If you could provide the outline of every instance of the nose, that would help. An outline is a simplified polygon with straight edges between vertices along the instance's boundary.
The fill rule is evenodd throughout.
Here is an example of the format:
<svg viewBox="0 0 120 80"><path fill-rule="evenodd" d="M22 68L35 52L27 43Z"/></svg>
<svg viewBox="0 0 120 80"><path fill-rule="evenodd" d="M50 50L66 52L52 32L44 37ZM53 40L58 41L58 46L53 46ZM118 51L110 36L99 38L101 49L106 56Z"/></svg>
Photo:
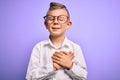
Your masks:
<svg viewBox="0 0 120 80"><path fill-rule="evenodd" d="M54 17L54 21L52 22L57 23L58 23L58 19L57 18L59 17Z"/></svg>

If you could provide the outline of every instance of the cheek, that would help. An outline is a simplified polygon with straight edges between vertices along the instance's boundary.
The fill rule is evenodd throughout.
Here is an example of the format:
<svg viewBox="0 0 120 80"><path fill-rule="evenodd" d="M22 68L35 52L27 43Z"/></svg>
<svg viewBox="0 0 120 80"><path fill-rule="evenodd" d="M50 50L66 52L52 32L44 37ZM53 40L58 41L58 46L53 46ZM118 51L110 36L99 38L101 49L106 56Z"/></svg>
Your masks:
<svg viewBox="0 0 120 80"><path fill-rule="evenodd" d="M48 30L50 28L50 24L46 23L45 26Z"/></svg>
<svg viewBox="0 0 120 80"><path fill-rule="evenodd" d="M62 28L67 29L68 29L68 25L66 24L64 24L63 26L62 24Z"/></svg>

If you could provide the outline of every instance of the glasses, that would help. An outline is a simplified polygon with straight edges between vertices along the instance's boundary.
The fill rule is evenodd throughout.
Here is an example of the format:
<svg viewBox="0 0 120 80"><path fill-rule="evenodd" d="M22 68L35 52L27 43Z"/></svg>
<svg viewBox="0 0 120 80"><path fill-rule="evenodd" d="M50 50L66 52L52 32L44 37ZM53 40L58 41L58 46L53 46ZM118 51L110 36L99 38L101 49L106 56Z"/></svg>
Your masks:
<svg viewBox="0 0 120 80"><path fill-rule="evenodd" d="M44 20L48 22L49 23L53 23L56 18L57 18L57 21L62 24L67 22L69 18L69 17L64 15L56 16L46 15L48 16L44 16Z"/></svg>

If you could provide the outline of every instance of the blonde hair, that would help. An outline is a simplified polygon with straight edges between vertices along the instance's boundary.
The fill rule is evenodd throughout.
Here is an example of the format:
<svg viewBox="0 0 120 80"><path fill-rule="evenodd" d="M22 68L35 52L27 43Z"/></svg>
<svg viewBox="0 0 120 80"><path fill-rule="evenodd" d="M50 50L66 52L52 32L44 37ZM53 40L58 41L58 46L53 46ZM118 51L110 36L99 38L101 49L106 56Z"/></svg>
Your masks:
<svg viewBox="0 0 120 80"><path fill-rule="evenodd" d="M67 12L69 18L70 16L69 11L68 10L65 5L64 5L60 3L55 2L51 2L50 5L50 6L46 15L48 15L48 12L51 10L61 9L65 9Z"/></svg>

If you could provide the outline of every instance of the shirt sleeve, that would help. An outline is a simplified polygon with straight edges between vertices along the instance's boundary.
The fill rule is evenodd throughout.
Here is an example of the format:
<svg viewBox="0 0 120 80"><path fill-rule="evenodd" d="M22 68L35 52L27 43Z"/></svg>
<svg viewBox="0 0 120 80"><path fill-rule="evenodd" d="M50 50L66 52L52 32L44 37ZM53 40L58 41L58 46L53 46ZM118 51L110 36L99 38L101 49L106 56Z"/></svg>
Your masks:
<svg viewBox="0 0 120 80"><path fill-rule="evenodd" d="M80 47L77 47L75 51L74 50L75 58L73 60L73 65L71 69L70 70L66 69L65 70L66 73L74 80L86 80L87 76L87 70L85 61L83 56L82 51Z"/></svg>
<svg viewBox="0 0 120 80"><path fill-rule="evenodd" d="M50 78L51 76L55 74L55 72L53 68L53 64L51 63L49 63L43 66L41 66L40 59L40 53L39 55L40 52L38 48L36 47L35 47L32 52L28 67L28 68L26 76L26 80L41 80Z"/></svg>

